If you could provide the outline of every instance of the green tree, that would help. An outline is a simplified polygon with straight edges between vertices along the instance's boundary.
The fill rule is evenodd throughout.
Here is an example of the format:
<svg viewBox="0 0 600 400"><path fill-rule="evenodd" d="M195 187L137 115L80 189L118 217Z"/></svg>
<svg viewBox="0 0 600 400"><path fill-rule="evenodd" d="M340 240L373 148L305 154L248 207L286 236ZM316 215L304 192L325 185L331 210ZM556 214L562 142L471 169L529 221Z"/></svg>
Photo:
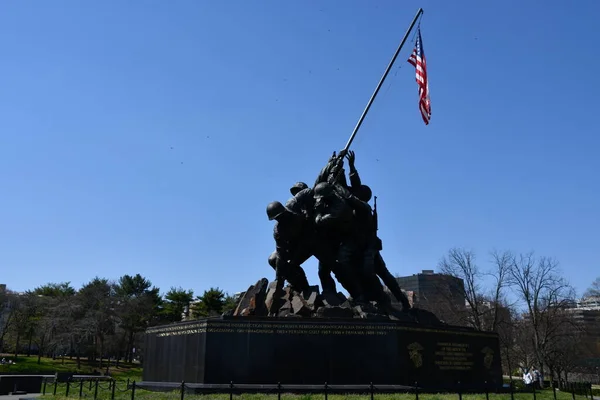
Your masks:
<svg viewBox="0 0 600 400"><path fill-rule="evenodd" d="M136 335L157 322L162 300L159 294L159 288L153 287L151 281L143 277L139 273L134 276L125 275L120 278L115 288L115 292L119 303L119 309L118 313L121 327L124 333L125 353L126 360L132 361L133 357Z"/></svg>
<svg viewBox="0 0 600 400"><path fill-rule="evenodd" d="M32 291L34 295L39 295L54 298L67 297L75 295L76 291L70 284L70 282L63 282L59 283L50 283L37 287Z"/></svg>
<svg viewBox="0 0 600 400"><path fill-rule="evenodd" d="M192 314L194 318L200 318L204 317L217 316L222 314L226 301L226 296L224 292L218 288L211 288L209 290L205 290L203 294L197 297L197 303L193 306Z"/></svg>
<svg viewBox="0 0 600 400"><path fill-rule="evenodd" d="M172 286L169 291L165 294L164 299L163 308L161 313L164 321L169 323L181 321L182 316L186 309L194 299L193 290L187 290L187 291L180 287L176 288Z"/></svg>
<svg viewBox="0 0 600 400"><path fill-rule="evenodd" d="M230 311L234 311L237 305L237 301L235 297L227 294L225 297L223 308L223 313L226 313Z"/></svg>
<svg viewBox="0 0 600 400"><path fill-rule="evenodd" d="M115 309L116 305L115 285L103 278L96 277L81 288L77 295L78 302L82 307L84 311L81 322L87 329L87 335L93 339L93 360L98 354L100 357L100 363L99 367L103 368L102 359L106 349L105 345L107 336L115 335L116 315ZM78 362L79 364L79 352L77 352Z"/></svg>

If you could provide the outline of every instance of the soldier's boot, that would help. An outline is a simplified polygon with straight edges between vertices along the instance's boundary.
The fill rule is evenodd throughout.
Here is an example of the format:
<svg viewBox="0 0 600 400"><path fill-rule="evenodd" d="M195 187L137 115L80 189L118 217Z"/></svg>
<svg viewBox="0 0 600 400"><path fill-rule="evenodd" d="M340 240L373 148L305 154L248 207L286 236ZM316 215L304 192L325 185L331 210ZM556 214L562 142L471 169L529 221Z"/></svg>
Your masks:
<svg viewBox="0 0 600 400"><path fill-rule="evenodd" d="M287 272L287 267L280 257L276 257L275 260L275 271L276 281L275 289L270 307L268 311L270 316L278 316L279 310L282 305L282 298L285 293L283 289L285 283Z"/></svg>
<svg viewBox="0 0 600 400"><path fill-rule="evenodd" d="M331 268L324 262L319 261L318 266L318 274L322 289L322 293L337 293L337 290L335 281L331 275Z"/></svg>
<svg viewBox="0 0 600 400"><path fill-rule="evenodd" d="M276 280L276 285L275 290L269 310L268 316L275 317L279 315L279 311L283 303L282 297L284 296L285 292L283 289L284 284L284 280L285 279L281 278Z"/></svg>
<svg viewBox="0 0 600 400"><path fill-rule="evenodd" d="M304 270L299 266L289 267L290 273L289 271L288 281L293 290L300 292L304 292L309 288L309 284Z"/></svg>

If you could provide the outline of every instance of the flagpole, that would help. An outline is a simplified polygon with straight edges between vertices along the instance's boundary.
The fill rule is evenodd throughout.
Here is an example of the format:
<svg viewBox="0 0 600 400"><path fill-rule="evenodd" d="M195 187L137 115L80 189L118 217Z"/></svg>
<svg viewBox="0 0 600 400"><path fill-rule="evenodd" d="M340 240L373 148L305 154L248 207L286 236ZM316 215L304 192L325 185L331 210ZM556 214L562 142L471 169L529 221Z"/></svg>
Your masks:
<svg viewBox="0 0 600 400"><path fill-rule="evenodd" d="M423 12L423 8L419 8L413 20L405 34L400 44L387 67L376 88L365 108L356 125L344 149L347 152L371 106L383 83L391 69L395 61L407 39L415 24L419 17Z"/></svg>

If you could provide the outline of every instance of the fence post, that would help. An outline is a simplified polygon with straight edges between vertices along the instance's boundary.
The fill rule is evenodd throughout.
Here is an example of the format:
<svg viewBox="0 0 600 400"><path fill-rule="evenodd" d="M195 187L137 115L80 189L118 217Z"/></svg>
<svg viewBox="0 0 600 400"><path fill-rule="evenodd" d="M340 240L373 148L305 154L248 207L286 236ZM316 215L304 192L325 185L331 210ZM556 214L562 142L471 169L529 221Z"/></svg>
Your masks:
<svg viewBox="0 0 600 400"><path fill-rule="evenodd" d="M278 382L277 387L277 392L278 400L281 400L281 384L282 383Z"/></svg>
<svg viewBox="0 0 600 400"><path fill-rule="evenodd" d="M65 397L68 397L69 396L70 386L70 380L67 380L66 384L66 388Z"/></svg>
<svg viewBox="0 0 600 400"><path fill-rule="evenodd" d="M489 399L488 385L487 381L484 381L485 391L486 400L490 400Z"/></svg>
<svg viewBox="0 0 600 400"><path fill-rule="evenodd" d="M57 389L57 385L58 383L56 378L55 376L54 385L53 395L56 396Z"/></svg>
<svg viewBox="0 0 600 400"><path fill-rule="evenodd" d="M112 381L111 394L111 400L114 400L115 396L116 384L116 380L113 379Z"/></svg>
<svg viewBox="0 0 600 400"><path fill-rule="evenodd" d="M511 380L509 385L510 391L511 400L514 400L514 388L512 380Z"/></svg>
<svg viewBox="0 0 600 400"><path fill-rule="evenodd" d="M233 389L234 385L232 380L230 383L230 393L229 391L230 396L230 400L234 399L233 398Z"/></svg>
<svg viewBox="0 0 600 400"><path fill-rule="evenodd" d="M374 400L374 387L372 382L370 382L370 392L371 400Z"/></svg>
<svg viewBox="0 0 600 400"><path fill-rule="evenodd" d="M82 391L83 393L83 385L84 381L82 380L80 380L79 391L79 397L81 398L83 394Z"/></svg>
<svg viewBox="0 0 600 400"><path fill-rule="evenodd" d="M95 382L94 396L94 400L98 399L97 398L98 391L99 381L97 378Z"/></svg>
<svg viewBox="0 0 600 400"><path fill-rule="evenodd" d="M591 382L587 382L586 385L586 393L589 388L589 396L590 400L592 400L594 399L592 390L592 386Z"/></svg>
<svg viewBox="0 0 600 400"><path fill-rule="evenodd" d="M185 392L185 384L183 380L181 383L181 388L180 399L183 400L184 400Z"/></svg>
<svg viewBox="0 0 600 400"><path fill-rule="evenodd" d="M414 385L415 389L415 400L419 400L418 383L416 380Z"/></svg>
<svg viewBox="0 0 600 400"><path fill-rule="evenodd" d="M136 383L135 379L132 383L132 387L131 400L134 400L135 398Z"/></svg>
<svg viewBox="0 0 600 400"><path fill-rule="evenodd" d="M324 390L325 400L328 400L328 384L326 381L324 385Z"/></svg>
<svg viewBox="0 0 600 400"><path fill-rule="evenodd" d="M46 388L47 380L45 377L43 380L43 390L42 392L44 396L46 393Z"/></svg>
<svg viewBox="0 0 600 400"><path fill-rule="evenodd" d="M89 389L87 390L91 391L92 389L92 380L90 380L89 383Z"/></svg>

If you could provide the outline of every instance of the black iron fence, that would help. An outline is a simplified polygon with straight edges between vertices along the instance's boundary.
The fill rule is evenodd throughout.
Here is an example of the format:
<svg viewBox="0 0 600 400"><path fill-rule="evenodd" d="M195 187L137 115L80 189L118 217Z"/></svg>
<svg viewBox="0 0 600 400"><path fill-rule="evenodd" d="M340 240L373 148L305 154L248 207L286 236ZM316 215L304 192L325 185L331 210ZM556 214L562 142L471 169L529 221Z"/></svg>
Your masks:
<svg viewBox="0 0 600 400"><path fill-rule="evenodd" d="M359 394L369 396L371 400L375 400L377 394L405 393L414 395L415 400L419 400L419 394L436 393L455 394L458 400L463 400L463 395L475 393L484 394L487 400L491 393L503 393L512 400L515 400L515 394L520 393L520 400L525 393L531 393L531 400L536 400L541 390L533 387L517 387L511 383L506 385L500 390L489 387L485 381L482 386L483 390L461 390L459 382L456 390L435 390L419 387L418 382L411 386L389 385L376 385L372 383L365 385L331 385L326 382L321 385L307 385L273 384L269 385L247 384L236 384L232 381L228 384L212 384L153 382L120 381L109 378L69 378L63 381L53 378L44 378L42 390L42 394L63 395L67 397L105 398L109 397L113 400L117 397L135 400L137 394L140 390L156 392L177 392L181 400L188 394L228 394L230 399L233 400L234 395L253 393L275 395L280 400L283 393L298 393L322 394L326 400L330 394ZM553 399L557 400L557 391L567 392L571 394L573 400L578 396L593 400L592 384L588 382L567 383L559 390L555 384L543 390L553 392Z"/></svg>

